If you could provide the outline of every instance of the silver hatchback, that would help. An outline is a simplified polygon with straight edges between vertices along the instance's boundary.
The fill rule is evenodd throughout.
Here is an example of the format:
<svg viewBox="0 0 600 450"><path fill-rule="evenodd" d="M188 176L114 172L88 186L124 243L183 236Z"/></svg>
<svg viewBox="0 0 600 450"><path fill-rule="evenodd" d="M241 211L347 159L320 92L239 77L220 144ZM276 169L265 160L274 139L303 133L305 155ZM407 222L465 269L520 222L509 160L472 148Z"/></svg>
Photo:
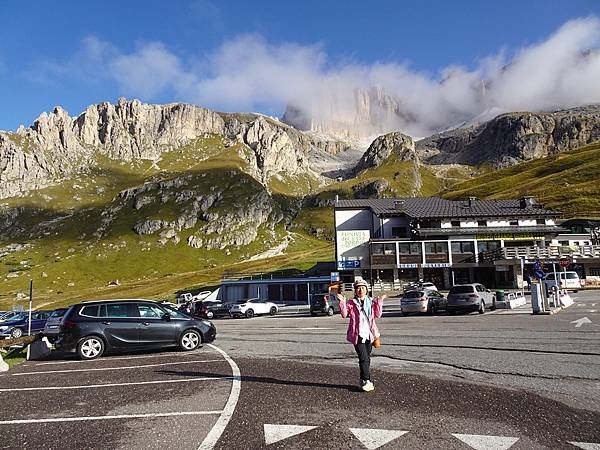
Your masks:
<svg viewBox="0 0 600 450"><path fill-rule="evenodd" d="M401 300L401 308L402 314L406 316L409 313L422 313L435 314L441 310L446 310L446 300L442 294L434 290L428 289L421 290L406 291Z"/></svg>
<svg viewBox="0 0 600 450"><path fill-rule="evenodd" d="M494 293L481 284L477 283L469 284L456 285L451 288L447 297L447 311L452 314L458 311L471 312L476 311L483 315L488 308L492 310L496 309L496 297Z"/></svg>

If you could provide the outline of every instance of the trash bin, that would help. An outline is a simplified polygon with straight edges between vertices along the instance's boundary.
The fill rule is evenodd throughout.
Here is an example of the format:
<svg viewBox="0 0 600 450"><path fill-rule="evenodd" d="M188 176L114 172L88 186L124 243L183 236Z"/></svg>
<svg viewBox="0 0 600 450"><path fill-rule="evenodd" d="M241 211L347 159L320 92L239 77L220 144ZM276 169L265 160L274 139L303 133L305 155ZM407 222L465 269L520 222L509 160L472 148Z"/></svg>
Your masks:
<svg viewBox="0 0 600 450"><path fill-rule="evenodd" d="M496 301L499 302L503 302L505 299L505 294L504 290L497 290L496 293Z"/></svg>

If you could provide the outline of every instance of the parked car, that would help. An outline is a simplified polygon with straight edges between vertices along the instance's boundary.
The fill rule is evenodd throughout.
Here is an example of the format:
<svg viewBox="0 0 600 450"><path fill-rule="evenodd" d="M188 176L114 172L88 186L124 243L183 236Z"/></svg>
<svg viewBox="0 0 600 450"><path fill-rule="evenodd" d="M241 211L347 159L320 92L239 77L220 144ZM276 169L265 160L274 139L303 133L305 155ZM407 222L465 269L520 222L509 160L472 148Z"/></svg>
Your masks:
<svg viewBox="0 0 600 450"><path fill-rule="evenodd" d="M481 314L485 313L487 307L491 310L496 309L496 298L495 294L481 284L477 283L469 284L456 285L451 288L447 297L447 311L452 314L458 311L466 311L470 312L477 311Z"/></svg>
<svg viewBox="0 0 600 450"><path fill-rule="evenodd" d="M52 342L58 337L60 329L60 325L68 308L58 308L52 312L46 321L45 326L43 330L43 334L48 337L51 342Z"/></svg>
<svg viewBox="0 0 600 450"><path fill-rule="evenodd" d="M243 316L250 318L255 315L268 314L272 316L278 313L278 308L276 304L265 300L254 298L255 299L242 300L235 304L234 303L229 311L231 317L239 317Z"/></svg>
<svg viewBox="0 0 600 450"><path fill-rule="evenodd" d="M565 271L557 272L556 273L552 272L547 274L544 278L544 283L547 289L550 289L554 286L556 286L556 278L558 278L559 284L559 289L565 289L572 290L575 292L582 288L582 283L577 272L571 271Z"/></svg>
<svg viewBox="0 0 600 450"><path fill-rule="evenodd" d="M319 314L326 314L330 316L340 312L338 300L333 296L328 293L324 293L320 294L313 294L311 298L310 313L313 317Z"/></svg>
<svg viewBox="0 0 600 450"><path fill-rule="evenodd" d="M7 311L9 312L5 312L1 315L0 316L0 322L4 322L22 313L24 311Z"/></svg>
<svg viewBox="0 0 600 450"><path fill-rule="evenodd" d="M149 300L100 300L72 305L65 314L55 346L58 349L77 353L81 359L94 359L107 352L114 352L178 346L185 351L194 350L202 344L214 341L216 334L216 328L211 322L194 318L178 312L177 310L163 307L157 302Z"/></svg>
<svg viewBox="0 0 600 450"><path fill-rule="evenodd" d="M20 338L29 331L29 311L24 311L1 323L0 324L0 337ZM31 316L31 333L35 334L43 331L47 319L50 315L52 311L32 311Z"/></svg>
<svg viewBox="0 0 600 450"><path fill-rule="evenodd" d="M406 292L401 299L401 310L404 316L409 314L407 313L422 313L435 314L441 310L446 310L447 306L447 301L442 294L434 290L426 289L418 290Z"/></svg>
<svg viewBox="0 0 600 450"><path fill-rule="evenodd" d="M408 283L404 288L404 292L406 292L418 290L423 290L427 289L430 290L439 291L438 290L435 284L431 282L425 282L421 280L417 281Z"/></svg>
<svg viewBox="0 0 600 450"><path fill-rule="evenodd" d="M196 310L198 315L205 318L210 319L217 317L230 317L230 309L232 305L231 303L225 303L218 300L210 301L205 300L197 303Z"/></svg>
<svg viewBox="0 0 600 450"><path fill-rule="evenodd" d="M438 290L435 284L431 282L422 282L421 285L422 289L437 291L439 291Z"/></svg>

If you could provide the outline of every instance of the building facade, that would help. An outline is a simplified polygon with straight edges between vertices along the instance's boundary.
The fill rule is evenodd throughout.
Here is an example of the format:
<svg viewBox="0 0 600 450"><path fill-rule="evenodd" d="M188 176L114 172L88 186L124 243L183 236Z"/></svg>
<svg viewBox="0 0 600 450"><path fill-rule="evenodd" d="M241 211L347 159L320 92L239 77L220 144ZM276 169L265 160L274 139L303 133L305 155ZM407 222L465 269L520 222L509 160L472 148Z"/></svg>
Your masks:
<svg viewBox="0 0 600 450"><path fill-rule="evenodd" d="M454 201L435 197L422 198L337 200L334 211L335 223L336 265L345 282L360 275L374 284L381 282L401 283L421 279L434 282L439 289L449 288L452 284L480 282L490 287L523 287L523 281L536 258L536 252L548 255L548 248L559 233L566 231L555 223L560 213L541 207L531 196L513 200L479 200L473 197L463 201ZM517 249L528 248L533 259L524 258Z"/></svg>

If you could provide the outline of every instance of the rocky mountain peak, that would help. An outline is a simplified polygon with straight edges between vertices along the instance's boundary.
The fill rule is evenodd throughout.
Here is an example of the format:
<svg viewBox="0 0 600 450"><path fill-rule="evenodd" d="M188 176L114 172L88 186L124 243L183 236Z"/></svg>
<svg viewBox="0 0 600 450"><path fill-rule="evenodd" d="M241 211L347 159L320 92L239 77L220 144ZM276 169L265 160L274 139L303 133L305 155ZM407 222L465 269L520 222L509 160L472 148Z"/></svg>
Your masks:
<svg viewBox="0 0 600 450"><path fill-rule="evenodd" d="M357 164L355 170L357 173L368 168L379 166L385 160L391 156L395 156L400 160L415 160L416 156L415 151L415 145L412 138L399 132L391 132L375 139Z"/></svg>

